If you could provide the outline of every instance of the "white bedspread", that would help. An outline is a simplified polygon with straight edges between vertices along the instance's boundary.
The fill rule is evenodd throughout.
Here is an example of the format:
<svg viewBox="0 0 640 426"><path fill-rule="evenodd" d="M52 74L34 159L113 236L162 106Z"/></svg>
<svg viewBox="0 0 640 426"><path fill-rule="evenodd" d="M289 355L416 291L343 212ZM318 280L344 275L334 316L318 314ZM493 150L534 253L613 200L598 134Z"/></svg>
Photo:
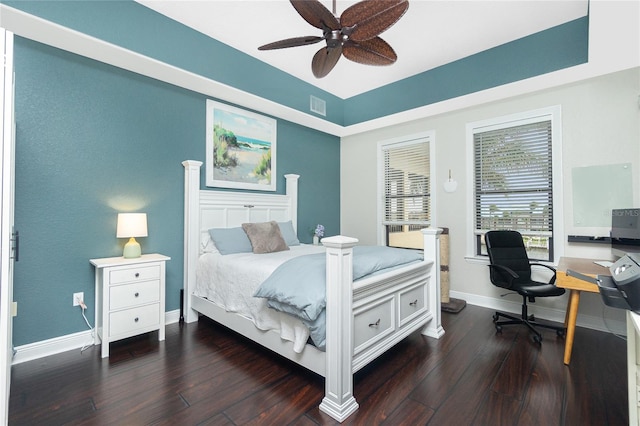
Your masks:
<svg viewBox="0 0 640 426"><path fill-rule="evenodd" d="M294 342L294 351L298 353L302 352L309 336L309 330L300 320L290 315L268 308L266 299L253 297L254 292L263 281L281 264L294 257L309 254L325 252L324 246L300 245L292 247L287 251L265 254L241 253L222 256L218 253L206 253L200 256L197 267L195 295L209 299L229 311L241 314L251 319L258 328L264 330L274 330L279 332L282 339Z"/></svg>

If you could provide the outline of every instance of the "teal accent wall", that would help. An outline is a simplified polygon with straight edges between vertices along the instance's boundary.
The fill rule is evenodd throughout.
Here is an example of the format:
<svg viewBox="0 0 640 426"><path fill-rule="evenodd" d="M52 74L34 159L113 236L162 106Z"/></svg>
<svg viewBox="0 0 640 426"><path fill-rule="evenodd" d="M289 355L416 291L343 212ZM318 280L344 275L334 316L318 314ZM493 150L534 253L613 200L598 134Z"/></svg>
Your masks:
<svg viewBox="0 0 640 426"><path fill-rule="evenodd" d="M327 115L319 118L341 125L344 117L342 99L286 73L162 15L131 0L118 0L108 1L100 0L10 1L0 0L5 4L28 13L152 58L287 106L310 114L310 94L326 101ZM215 26L215 21L224 17L211 17L211 24ZM310 55L309 67L312 59Z"/></svg>
<svg viewBox="0 0 640 426"><path fill-rule="evenodd" d="M167 311L179 309L179 293L183 280L183 159L205 160L205 96L18 37L15 42L16 103L16 177L15 224L21 235L20 260L15 266L14 297L19 306L19 314L14 320L14 345L18 346L86 330L79 308L72 306L72 293L83 291L88 306L87 317L94 323L94 271L89 258L120 256L125 240L115 238L116 214L125 211L139 211L148 213L149 237L139 239L144 253L159 252L172 258L167 264ZM306 243L311 241L309 228L323 222L329 235L339 233L340 192L339 188L340 152L339 138L278 119L277 193L285 193L284 173L300 173L299 238Z"/></svg>
<svg viewBox="0 0 640 426"><path fill-rule="evenodd" d="M494 48L347 99L342 99L178 23L131 0L33 1L0 1L6 4L34 15L153 58L309 114L309 96L313 95L326 101L327 117L317 117L344 127L389 115L588 62L589 16L584 17ZM363 66L363 75L376 72L376 68ZM423 54L429 55L428 45Z"/></svg>
<svg viewBox="0 0 640 426"><path fill-rule="evenodd" d="M479 53L414 76L347 99L344 108L345 113L344 124L346 126L423 106L566 68L588 62L588 16Z"/></svg>

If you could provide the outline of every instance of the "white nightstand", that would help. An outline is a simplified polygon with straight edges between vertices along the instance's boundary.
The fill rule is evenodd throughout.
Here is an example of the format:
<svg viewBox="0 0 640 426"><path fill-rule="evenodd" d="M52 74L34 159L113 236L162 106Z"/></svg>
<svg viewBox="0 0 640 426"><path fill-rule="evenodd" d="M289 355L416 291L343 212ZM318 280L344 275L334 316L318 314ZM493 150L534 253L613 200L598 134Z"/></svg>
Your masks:
<svg viewBox="0 0 640 426"><path fill-rule="evenodd" d="M165 262L171 258L160 254L145 254L138 258L128 259L121 257L90 259L91 264L95 265L95 312L96 344L102 342L102 357L109 357L109 343L114 341L155 330L159 330L159 341L165 340Z"/></svg>

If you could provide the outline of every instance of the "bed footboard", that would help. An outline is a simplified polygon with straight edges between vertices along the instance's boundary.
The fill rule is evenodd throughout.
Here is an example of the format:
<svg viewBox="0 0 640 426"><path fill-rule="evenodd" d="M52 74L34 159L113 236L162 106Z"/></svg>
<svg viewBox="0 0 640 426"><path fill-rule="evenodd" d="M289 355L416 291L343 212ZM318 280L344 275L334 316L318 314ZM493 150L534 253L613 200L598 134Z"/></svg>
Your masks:
<svg viewBox="0 0 640 426"><path fill-rule="evenodd" d="M363 367L414 331L422 327L422 334L438 339L445 333L441 325L440 294L439 236L442 229L423 229L424 260L421 264L359 281L356 289L352 280L353 263L353 248L357 243L358 239L342 236L324 238L321 243L326 247L326 290L326 319L325 395L319 408L340 423L357 410L358 404L353 394L353 373Z"/></svg>

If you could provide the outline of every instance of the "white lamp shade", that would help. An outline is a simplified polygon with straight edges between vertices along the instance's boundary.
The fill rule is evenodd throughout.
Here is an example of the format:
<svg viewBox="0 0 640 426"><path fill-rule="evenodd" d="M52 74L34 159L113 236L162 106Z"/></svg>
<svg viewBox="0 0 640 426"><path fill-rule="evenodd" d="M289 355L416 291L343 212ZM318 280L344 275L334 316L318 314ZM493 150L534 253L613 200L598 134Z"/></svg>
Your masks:
<svg viewBox="0 0 640 426"><path fill-rule="evenodd" d="M119 213L117 219L117 238L144 237L148 237L147 224L147 217L146 213Z"/></svg>

